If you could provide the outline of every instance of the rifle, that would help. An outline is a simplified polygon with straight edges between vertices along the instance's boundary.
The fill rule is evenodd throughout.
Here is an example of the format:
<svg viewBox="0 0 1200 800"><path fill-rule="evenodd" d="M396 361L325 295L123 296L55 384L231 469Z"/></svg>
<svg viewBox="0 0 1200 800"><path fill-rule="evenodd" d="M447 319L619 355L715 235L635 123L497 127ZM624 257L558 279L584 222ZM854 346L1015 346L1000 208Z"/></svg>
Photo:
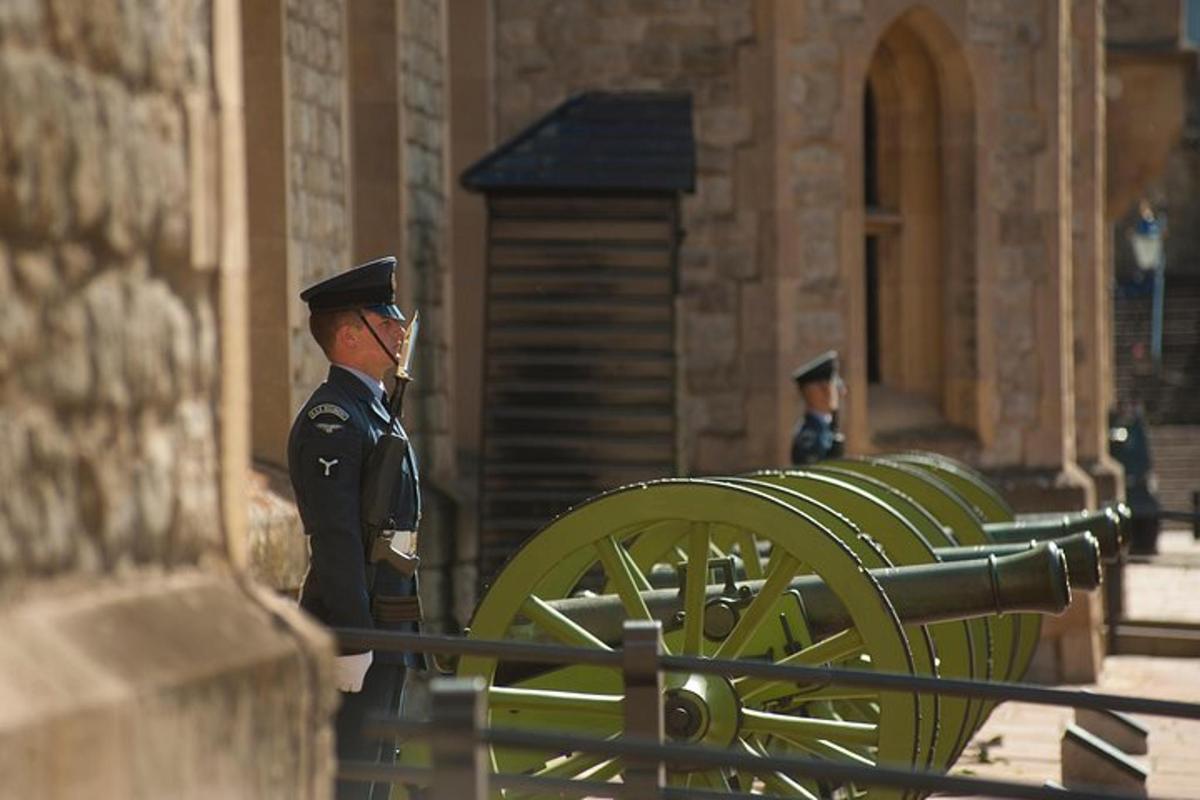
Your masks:
<svg viewBox="0 0 1200 800"><path fill-rule="evenodd" d="M368 459L361 498L364 544L364 549L369 563L386 562L404 575L413 575L419 564L416 531L400 531L390 530L392 506L397 483L401 478L409 444L406 438L398 435L393 431L395 422L402 418L405 391L412 378L410 370L419 327L419 312L415 312L396 360L395 386L389 402L390 427L378 439Z"/></svg>

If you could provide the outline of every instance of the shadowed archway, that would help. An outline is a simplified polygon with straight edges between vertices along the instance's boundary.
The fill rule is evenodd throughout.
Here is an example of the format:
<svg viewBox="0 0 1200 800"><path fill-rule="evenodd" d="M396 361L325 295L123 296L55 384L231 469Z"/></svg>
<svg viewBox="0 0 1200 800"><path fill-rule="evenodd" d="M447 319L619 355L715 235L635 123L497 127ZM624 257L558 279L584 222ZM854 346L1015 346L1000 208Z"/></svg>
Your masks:
<svg viewBox="0 0 1200 800"><path fill-rule="evenodd" d="M973 91L963 51L944 23L928 9L915 8L896 20L884 33L873 55L863 91L864 192L865 212L864 249L870 422L876 445L887 445L900 435L906 440L936 431L959 430L967 436L977 428L978 392L975 345L975 120Z"/></svg>

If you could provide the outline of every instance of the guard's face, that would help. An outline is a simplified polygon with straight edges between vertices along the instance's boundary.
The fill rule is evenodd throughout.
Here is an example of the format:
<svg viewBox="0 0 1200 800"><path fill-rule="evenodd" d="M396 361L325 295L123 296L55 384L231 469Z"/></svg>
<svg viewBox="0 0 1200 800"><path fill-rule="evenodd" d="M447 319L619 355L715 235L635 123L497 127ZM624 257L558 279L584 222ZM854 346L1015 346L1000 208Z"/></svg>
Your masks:
<svg viewBox="0 0 1200 800"><path fill-rule="evenodd" d="M371 311L364 311L363 315L393 357L397 357L406 332L406 325L398 320L380 315ZM364 355L372 361L372 365L377 365L380 373L390 370L394 367L394 363L374 339L369 331L364 329L358 343Z"/></svg>

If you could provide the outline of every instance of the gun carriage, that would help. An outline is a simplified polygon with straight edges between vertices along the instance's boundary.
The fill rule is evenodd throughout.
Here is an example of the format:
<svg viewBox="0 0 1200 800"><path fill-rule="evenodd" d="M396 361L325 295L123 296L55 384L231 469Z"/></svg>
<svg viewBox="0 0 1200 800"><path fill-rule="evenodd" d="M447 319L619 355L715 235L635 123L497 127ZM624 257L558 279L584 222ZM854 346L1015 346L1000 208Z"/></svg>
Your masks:
<svg viewBox="0 0 1200 800"><path fill-rule="evenodd" d="M469 628L471 638L550 641L589 648L615 649L625 619L660 620L665 652L706 658L765 659L779 664L840 666L904 674L992 680L1020 680L1034 653L1043 614L1065 610L1073 590L1088 591L1099 585L1101 557L1116 553L1127 515L1123 509L1021 520L980 475L950 459L923 453L880 458L838 460L799 470L761 472L747 476L665 480L619 488L585 502L549 523L512 555L480 601ZM850 763L945 771L953 764L994 706L990 701L922 693L667 672L662 700L667 737L677 742L731 748L750 754L794 753ZM619 671L590 665L534 666L475 656L461 659L456 673L486 681L491 725L609 737L622 735L624 694ZM779 772L719 770L676 764L667 768L670 785L702 789L756 791L792 797L909 797L905 791L826 784ZM607 780L621 775L623 760L572 752L534 752L496 748L491 752L495 770L571 779Z"/></svg>

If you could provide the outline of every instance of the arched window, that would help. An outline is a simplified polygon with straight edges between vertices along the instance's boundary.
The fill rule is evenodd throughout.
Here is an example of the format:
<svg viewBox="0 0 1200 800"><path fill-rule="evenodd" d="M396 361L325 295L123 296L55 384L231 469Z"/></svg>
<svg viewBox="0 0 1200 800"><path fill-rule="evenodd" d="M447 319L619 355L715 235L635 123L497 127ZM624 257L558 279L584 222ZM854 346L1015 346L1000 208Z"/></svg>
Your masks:
<svg viewBox="0 0 1200 800"><path fill-rule="evenodd" d="M948 427L968 434L977 427L978 391L975 351L974 132L972 92L961 52L947 29L931 12L915 9L887 29L873 56L863 91L865 236L864 253L870 424L877 447L896 444L898 436L909 442L925 433L944 435Z"/></svg>

